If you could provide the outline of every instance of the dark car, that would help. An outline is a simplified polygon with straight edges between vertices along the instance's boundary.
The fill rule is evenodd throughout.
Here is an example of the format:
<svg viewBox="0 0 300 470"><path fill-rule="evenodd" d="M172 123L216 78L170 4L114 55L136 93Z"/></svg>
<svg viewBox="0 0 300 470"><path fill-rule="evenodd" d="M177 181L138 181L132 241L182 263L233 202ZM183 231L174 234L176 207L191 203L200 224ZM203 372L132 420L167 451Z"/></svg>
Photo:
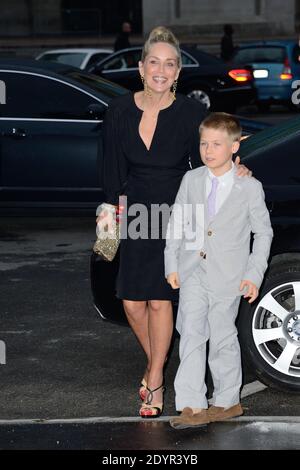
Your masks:
<svg viewBox="0 0 300 470"><path fill-rule="evenodd" d="M242 299L238 321L239 335L244 358L250 365L257 378L272 387L288 391L300 392L300 163L299 158L300 136L300 117L282 124L259 132L242 143L240 154L244 163L251 169L256 177L263 183L274 232L274 237L270 258L270 265L261 288L259 297L255 304L250 304ZM111 263L102 262L97 255L91 255L91 283L95 306L102 318L126 324L125 316L121 301L115 297L115 280L118 268L118 257Z"/></svg>
<svg viewBox="0 0 300 470"><path fill-rule="evenodd" d="M0 210L4 212L36 208L54 210L62 209L95 213L95 209L104 197L101 187L102 137L102 125L105 113L111 99L129 91L103 79L67 65L49 62L7 59L0 62ZM242 121L244 133L255 132L266 125L247 120Z"/></svg>
<svg viewBox="0 0 300 470"><path fill-rule="evenodd" d="M178 82L178 91L188 96L196 99L202 102L208 109L223 111L234 112L237 106L247 105L255 100L256 94L253 84L253 77L251 67L248 69L239 65L228 66L223 61L212 55L194 48L181 50L182 56L182 68ZM142 47L134 47L118 51L90 68L89 71L121 85L133 91L137 91L142 89L142 84L138 70L138 63L141 57Z"/></svg>
<svg viewBox="0 0 300 470"><path fill-rule="evenodd" d="M103 197L100 185L102 152L102 125L104 114L112 97L128 92L121 87L68 65L38 61L7 59L0 61L0 80L2 93L0 108L0 163L1 167L0 178L0 209L24 208L33 207L51 208L60 207L82 209L89 207L95 209Z"/></svg>

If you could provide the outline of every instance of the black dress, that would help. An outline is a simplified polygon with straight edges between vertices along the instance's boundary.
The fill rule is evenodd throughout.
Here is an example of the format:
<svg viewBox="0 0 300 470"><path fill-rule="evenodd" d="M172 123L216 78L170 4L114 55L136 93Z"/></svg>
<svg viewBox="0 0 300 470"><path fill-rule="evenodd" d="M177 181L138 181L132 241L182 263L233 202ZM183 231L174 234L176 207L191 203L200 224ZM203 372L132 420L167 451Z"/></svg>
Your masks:
<svg viewBox="0 0 300 470"><path fill-rule="evenodd" d="M118 205L119 195L126 194L128 208L135 203L142 203L148 207L152 204L173 204L183 176L190 169L200 165L199 144L199 126L206 113L204 106L194 100L179 94L174 102L167 108L160 111L150 149L147 149L139 133L139 125L143 111L136 106L133 93L112 100L105 118L104 139L103 185L107 202ZM120 264L117 282L117 297L129 300L176 300L178 292L173 290L166 281L164 271L164 255L165 241L162 227L153 227L160 232L159 238L141 239L122 239L120 245ZM149 232L152 227L149 214ZM128 217L128 226L133 218Z"/></svg>

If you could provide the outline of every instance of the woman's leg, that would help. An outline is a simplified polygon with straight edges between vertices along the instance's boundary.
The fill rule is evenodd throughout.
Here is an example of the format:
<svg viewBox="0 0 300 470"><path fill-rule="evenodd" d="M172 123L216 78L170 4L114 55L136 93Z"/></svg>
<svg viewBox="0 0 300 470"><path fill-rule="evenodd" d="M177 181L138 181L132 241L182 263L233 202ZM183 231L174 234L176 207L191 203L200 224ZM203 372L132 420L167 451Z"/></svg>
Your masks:
<svg viewBox="0 0 300 470"><path fill-rule="evenodd" d="M149 373L147 378L147 384L150 389L154 389L160 386L163 381L163 369L168 351L170 346L173 330L173 314L171 301L166 301L152 300L147 302L143 301L135 301L123 300L124 309L129 323L133 330L147 356ZM162 390L153 393L153 403L162 401Z"/></svg>
<svg viewBox="0 0 300 470"><path fill-rule="evenodd" d="M148 328L150 348L151 360L150 368L148 376L148 388L154 389L160 386L163 382L163 370L169 349L173 331L173 314L171 301L153 300L148 301L149 317L149 324ZM162 402L162 388L156 392L153 393L153 403L158 403Z"/></svg>
<svg viewBox="0 0 300 470"><path fill-rule="evenodd" d="M148 306L146 301L137 301L123 300L123 306L129 323L132 329L140 343L146 355L147 359L147 371L149 371L151 366L151 355L148 326L149 322L149 313ZM146 372L144 379L148 379Z"/></svg>

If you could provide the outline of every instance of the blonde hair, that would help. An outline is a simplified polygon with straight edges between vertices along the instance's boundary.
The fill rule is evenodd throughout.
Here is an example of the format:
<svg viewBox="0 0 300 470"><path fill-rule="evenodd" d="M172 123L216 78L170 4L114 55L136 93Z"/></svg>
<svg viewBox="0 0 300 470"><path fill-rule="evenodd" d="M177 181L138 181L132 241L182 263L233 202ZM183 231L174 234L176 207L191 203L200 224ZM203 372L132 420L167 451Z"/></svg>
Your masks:
<svg viewBox="0 0 300 470"><path fill-rule="evenodd" d="M170 30L163 26L160 26L155 28L150 32L149 36L144 45L142 53L141 61L144 62L147 55L149 54L150 48L152 45L157 43L162 42L174 47L175 51L176 51L178 67L181 68L182 64L181 53L178 41L175 36Z"/></svg>
<svg viewBox="0 0 300 470"><path fill-rule="evenodd" d="M242 129L239 120L234 116L224 112L213 112L208 115L202 122L199 128L200 135L204 128L216 129L220 129L226 131L229 136L235 141L239 141L242 133Z"/></svg>

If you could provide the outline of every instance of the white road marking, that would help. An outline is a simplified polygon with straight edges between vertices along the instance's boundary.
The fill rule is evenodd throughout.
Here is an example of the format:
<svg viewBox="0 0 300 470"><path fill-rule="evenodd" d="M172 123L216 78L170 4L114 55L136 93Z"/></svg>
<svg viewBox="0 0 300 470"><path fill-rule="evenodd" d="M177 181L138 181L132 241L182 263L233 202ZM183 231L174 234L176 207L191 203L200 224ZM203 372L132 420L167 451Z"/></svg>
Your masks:
<svg viewBox="0 0 300 470"><path fill-rule="evenodd" d="M241 398L244 398L251 395L266 389L267 387L267 386L258 381L254 381L245 385L242 389L241 394Z"/></svg>
<svg viewBox="0 0 300 470"><path fill-rule="evenodd" d="M138 417L100 417L65 419L24 419L0 420L0 425L21 425L44 424L90 424L123 423L159 422L169 422L171 415L159 418L146 420ZM300 423L300 416L242 416L225 421L230 422L258 423L256 422L282 423L280 422L289 423Z"/></svg>

